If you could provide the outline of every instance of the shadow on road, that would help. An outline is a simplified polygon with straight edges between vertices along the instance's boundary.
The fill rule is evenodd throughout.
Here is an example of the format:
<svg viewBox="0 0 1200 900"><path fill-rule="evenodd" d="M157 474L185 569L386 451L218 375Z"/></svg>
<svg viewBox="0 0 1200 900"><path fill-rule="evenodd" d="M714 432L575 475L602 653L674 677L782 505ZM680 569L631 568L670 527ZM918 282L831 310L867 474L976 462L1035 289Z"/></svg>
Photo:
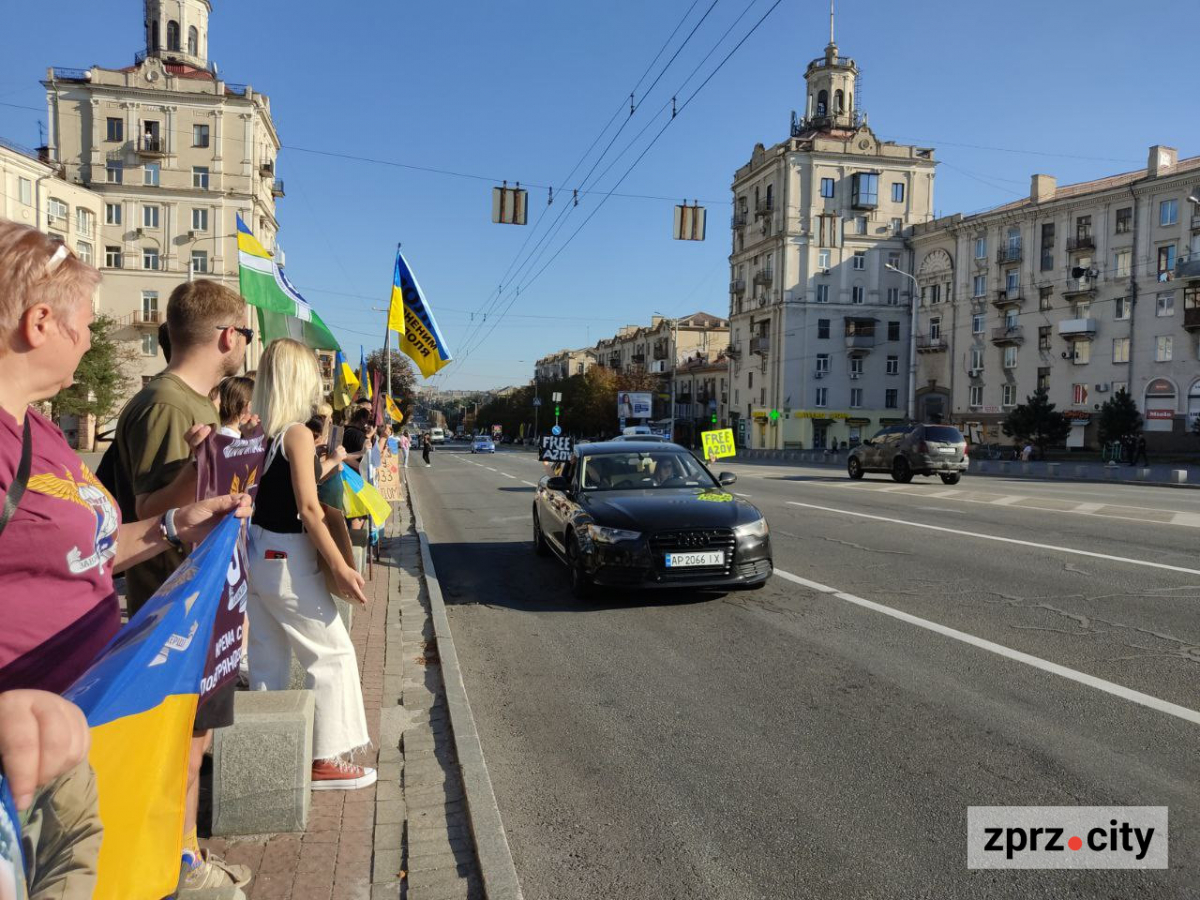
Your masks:
<svg viewBox="0 0 1200 900"><path fill-rule="evenodd" d="M524 486L522 487L498 487L497 490L501 492L512 493L536 493L536 488Z"/></svg>

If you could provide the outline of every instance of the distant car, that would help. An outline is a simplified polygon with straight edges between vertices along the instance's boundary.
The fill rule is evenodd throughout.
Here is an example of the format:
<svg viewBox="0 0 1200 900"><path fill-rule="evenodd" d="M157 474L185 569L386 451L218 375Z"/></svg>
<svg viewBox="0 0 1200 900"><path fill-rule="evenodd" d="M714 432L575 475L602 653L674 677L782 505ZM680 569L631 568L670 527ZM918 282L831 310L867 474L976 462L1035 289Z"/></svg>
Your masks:
<svg viewBox="0 0 1200 900"><path fill-rule="evenodd" d="M652 432L648 425L636 425L634 426L628 426L623 429L622 434L626 436L639 435L650 435Z"/></svg>
<svg viewBox="0 0 1200 900"><path fill-rule="evenodd" d="M490 437L481 435L475 438L472 444L471 453L496 453L496 448L494 442Z"/></svg>
<svg viewBox="0 0 1200 900"><path fill-rule="evenodd" d="M572 456L540 481L532 507L534 547L539 555L555 554L568 566L573 594L584 600L599 587L634 589L678 588L722 591L762 588L774 572L767 520L756 507L725 489L737 480L732 472L714 476L692 453L675 444L606 441L575 446Z"/></svg>
<svg viewBox="0 0 1200 900"><path fill-rule="evenodd" d="M613 437L609 441L620 442L641 442L664 443L670 443L665 436L647 433L645 434L624 434Z"/></svg>
<svg viewBox="0 0 1200 900"><path fill-rule="evenodd" d="M851 479L861 479L866 472L888 472L898 483L909 483L915 475L928 476L938 475L947 485L957 484L970 465L966 439L956 427L934 424L908 425L889 426L849 452L847 470Z"/></svg>
<svg viewBox="0 0 1200 900"><path fill-rule="evenodd" d="M432 443L444 443L446 439L445 431L439 427L433 427L430 431L430 438Z"/></svg>

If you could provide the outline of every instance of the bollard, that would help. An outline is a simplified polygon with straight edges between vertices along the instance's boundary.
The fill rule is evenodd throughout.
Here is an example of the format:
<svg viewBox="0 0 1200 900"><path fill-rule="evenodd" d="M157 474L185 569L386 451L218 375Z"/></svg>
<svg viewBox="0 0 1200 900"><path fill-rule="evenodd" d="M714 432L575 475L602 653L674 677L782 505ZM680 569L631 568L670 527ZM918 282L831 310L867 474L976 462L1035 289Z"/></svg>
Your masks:
<svg viewBox="0 0 1200 900"><path fill-rule="evenodd" d="M1060 465L1059 463L1047 463L1046 466L1047 472L1047 476L1051 478L1057 478L1058 476Z"/></svg>
<svg viewBox="0 0 1200 900"><path fill-rule="evenodd" d="M1172 470L1170 480L1174 483L1182 484L1187 482L1187 477L1188 473L1187 470Z"/></svg>
<svg viewBox="0 0 1200 900"><path fill-rule="evenodd" d="M1032 473L1032 463L1028 462L1022 462L1020 467L1021 473L1027 475Z"/></svg>
<svg viewBox="0 0 1200 900"><path fill-rule="evenodd" d="M1135 479L1139 481L1148 481L1150 477L1151 471L1149 468L1137 468L1135 475Z"/></svg>
<svg viewBox="0 0 1200 900"><path fill-rule="evenodd" d="M1087 477L1088 471L1088 467L1084 465L1076 465L1074 468L1074 477L1082 479Z"/></svg>

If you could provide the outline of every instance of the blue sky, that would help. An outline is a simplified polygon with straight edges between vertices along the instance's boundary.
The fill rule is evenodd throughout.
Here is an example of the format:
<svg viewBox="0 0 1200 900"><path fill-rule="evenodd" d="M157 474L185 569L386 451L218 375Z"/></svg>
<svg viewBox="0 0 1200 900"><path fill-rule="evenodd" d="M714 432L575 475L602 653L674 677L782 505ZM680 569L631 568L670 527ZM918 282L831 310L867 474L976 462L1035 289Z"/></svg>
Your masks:
<svg viewBox="0 0 1200 900"><path fill-rule="evenodd" d="M484 388L527 381L535 358L562 347L586 345L626 323L645 323L652 313L728 312L729 183L758 140L769 145L786 137L791 109L803 107L803 71L828 41L826 0L784 0L670 126L618 190L672 200L611 197L537 280L492 302L512 261L525 259L552 220L563 224L542 258L509 284L524 283L561 247L670 116L659 112L677 91L681 104L775 0L719 0L648 97L643 92L713 1L700 0L638 93L638 107L596 174L645 127L644 135L570 212L554 218L628 112L628 94L693 0L515 0L454 5L373 0L337 5L311 0L214 0L209 47L225 78L268 92L283 143L278 168L288 190L278 209L289 275L351 350L380 344L389 287L396 242L400 242L460 362L438 379L445 388ZM1139 168L1153 142L1177 146L1184 157L1200 153L1191 39L1167 40L1172 29L1189 27L1175 12L1156 17L1123 0L1014 0L1002 5L956 0L839 0L838 46L863 69L859 100L880 137L937 147L936 209L940 214L975 211L1027 194L1031 172L1046 172L1066 183ZM126 65L141 46L141 1L110 0L99 15L93 2L59 0L50 19L37 4L11 4L4 14L7 34L34 37L6 44L0 81L0 136L33 146L45 115L40 79L47 66ZM529 227L491 225L489 180L455 177L304 152L341 154L555 187L556 200L522 256L517 256L545 205L546 189L531 189ZM670 240L672 205L686 198L709 202L708 241L697 243ZM566 176L616 112L616 122L571 181ZM740 22L681 92L684 81L740 15Z"/></svg>

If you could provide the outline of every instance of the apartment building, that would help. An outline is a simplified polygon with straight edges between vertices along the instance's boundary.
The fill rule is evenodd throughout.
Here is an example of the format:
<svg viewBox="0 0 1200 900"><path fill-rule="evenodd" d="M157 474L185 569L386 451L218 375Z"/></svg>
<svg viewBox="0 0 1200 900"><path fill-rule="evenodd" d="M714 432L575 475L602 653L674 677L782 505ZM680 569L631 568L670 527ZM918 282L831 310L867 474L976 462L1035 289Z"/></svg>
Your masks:
<svg viewBox="0 0 1200 900"><path fill-rule="evenodd" d="M1097 410L1117 391L1125 388L1141 408L1152 449L1195 449L1195 440L1187 435L1200 409L1200 156L1180 160L1174 147L1151 146L1145 168L1083 183L1059 186L1051 175L1032 175L1030 196L976 215L947 217L913 228L912 242L921 297L918 313L917 411L920 417L941 415L965 428L977 441L1005 441L999 426L1009 411L1040 387L1073 422L1069 447L1097 446Z"/></svg>
<svg viewBox="0 0 1200 900"><path fill-rule="evenodd" d="M562 380L574 375L584 375L595 363L595 356L590 348L573 350L565 349L538 359L535 364L535 381L553 381Z"/></svg>
<svg viewBox="0 0 1200 900"><path fill-rule="evenodd" d="M729 361L723 352L712 358L698 356L682 361L676 369L673 380L675 440L688 446L697 447L701 444L700 434L704 431L729 426L728 393Z"/></svg>

